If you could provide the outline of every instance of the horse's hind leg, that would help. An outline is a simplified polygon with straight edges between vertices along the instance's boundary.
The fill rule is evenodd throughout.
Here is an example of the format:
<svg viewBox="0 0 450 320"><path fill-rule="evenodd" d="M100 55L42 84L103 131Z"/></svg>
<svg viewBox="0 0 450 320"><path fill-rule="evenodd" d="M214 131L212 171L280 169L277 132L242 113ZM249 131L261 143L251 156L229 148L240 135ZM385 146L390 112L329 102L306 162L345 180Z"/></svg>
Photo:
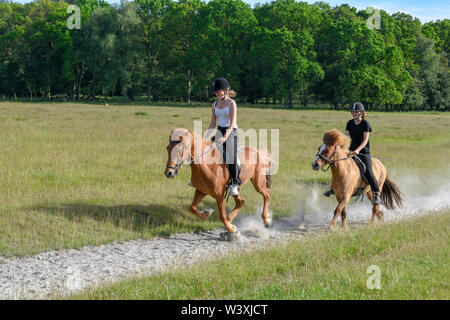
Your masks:
<svg viewBox="0 0 450 320"><path fill-rule="evenodd" d="M379 204L378 206L378 210L377 214L378 220L379 222L383 222L384 220L384 216L383 211L379 208ZM383 190L384 182L384 181L381 184L380 182L379 188L381 192Z"/></svg>
<svg viewBox="0 0 450 320"><path fill-rule="evenodd" d="M251 179L251 181L256 191L260 193L263 197L264 201L262 215L263 222L266 227L270 227L271 223L271 220L268 213L268 208L270 200L270 189L267 187L266 182L266 176L264 175L257 175L257 178L253 179Z"/></svg>
<svg viewBox="0 0 450 320"><path fill-rule="evenodd" d="M245 201L242 198L240 192L237 196L233 196L235 201L235 206L232 211L228 216L228 220L229 219L231 223L232 221L237 215L243 206Z"/></svg>
<svg viewBox="0 0 450 320"><path fill-rule="evenodd" d="M368 192L367 195L368 199L371 201L372 205L372 215L370 223L372 226L375 222L376 217L378 217L378 220L381 221L383 220L383 214L380 209L379 206L374 204L374 197L372 192Z"/></svg>
<svg viewBox="0 0 450 320"><path fill-rule="evenodd" d="M378 220L379 222L383 222L384 220L384 215L382 210L380 208L378 211L378 216L377 214Z"/></svg>
<svg viewBox="0 0 450 320"><path fill-rule="evenodd" d="M376 222L375 221L376 216L380 222L381 221L383 220L383 214L380 209L379 205L376 205L372 204L372 216L370 224L372 225Z"/></svg>
<svg viewBox="0 0 450 320"><path fill-rule="evenodd" d="M346 208L345 206L342 210L341 214L342 226L343 229L348 229L347 221L346 212Z"/></svg>
<svg viewBox="0 0 450 320"><path fill-rule="evenodd" d="M203 220L207 218L211 215L211 213L207 213L201 212L198 211L197 206L206 195L207 194L203 193L196 189L196 190L193 201L190 207L190 211L198 217Z"/></svg>

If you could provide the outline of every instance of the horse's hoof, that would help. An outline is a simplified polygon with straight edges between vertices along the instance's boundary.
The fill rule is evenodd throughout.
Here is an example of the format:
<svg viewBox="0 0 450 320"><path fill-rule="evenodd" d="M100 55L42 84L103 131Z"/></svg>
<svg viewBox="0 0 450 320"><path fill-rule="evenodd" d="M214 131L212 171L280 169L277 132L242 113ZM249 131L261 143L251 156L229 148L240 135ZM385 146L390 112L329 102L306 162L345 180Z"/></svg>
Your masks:
<svg viewBox="0 0 450 320"><path fill-rule="evenodd" d="M273 220L272 219L268 219L265 223L264 221L264 225L266 228L270 228L273 224Z"/></svg>
<svg viewBox="0 0 450 320"><path fill-rule="evenodd" d="M231 241L231 233L227 232L222 232L224 233L220 233L220 241L224 241L229 242Z"/></svg>
<svg viewBox="0 0 450 320"><path fill-rule="evenodd" d="M237 231L236 225L235 227L233 224L230 224L231 228L232 229L228 231L231 233L236 233Z"/></svg>
<svg viewBox="0 0 450 320"><path fill-rule="evenodd" d="M337 231L337 227L334 225L330 225L329 228L331 231Z"/></svg>
<svg viewBox="0 0 450 320"><path fill-rule="evenodd" d="M199 211L203 214L207 214L205 215L209 216L215 211L211 208L207 208L203 209L202 211Z"/></svg>
<svg viewBox="0 0 450 320"><path fill-rule="evenodd" d="M234 240L238 240L240 235L238 232L233 233L227 232L223 232L221 233L220 234L220 241L223 241L230 242Z"/></svg>

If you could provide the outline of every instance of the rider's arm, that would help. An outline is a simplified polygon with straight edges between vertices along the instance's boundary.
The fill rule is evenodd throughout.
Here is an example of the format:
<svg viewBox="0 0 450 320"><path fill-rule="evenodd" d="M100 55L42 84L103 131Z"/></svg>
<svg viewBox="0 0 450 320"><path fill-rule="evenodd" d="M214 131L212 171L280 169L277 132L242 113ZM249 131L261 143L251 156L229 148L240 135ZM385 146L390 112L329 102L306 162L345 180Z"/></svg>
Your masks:
<svg viewBox="0 0 450 320"><path fill-rule="evenodd" d="M224 136L225 141L231 133L236 123L236 113L237 107L235 101L232 101L230 107L230 124Z"/></svg>
<svg viewBox="0 0 450 320"><path fill-rule="evenodd" d="M346 129L345 134L348 138L350 135L350 134L349 130L347 130Z"/></svg>
<svg viewBox="0 0 450 320"><path fill-rule="evenodd" d="M204 140L207 140L208 136L209 137L216 125L217 119L215 113L214 102L212 106L212 111L210 124L208 128L206 134L205 132Z"/></svg>
<svg viewBox="0 0 450 320"><path fill-rule="evenodd" d="M355 153L359 153L367 144L369 139L369 136L370 132L369 131L365 131L364 133L363 131L363 141L359 147L354 150Z"/></svg>

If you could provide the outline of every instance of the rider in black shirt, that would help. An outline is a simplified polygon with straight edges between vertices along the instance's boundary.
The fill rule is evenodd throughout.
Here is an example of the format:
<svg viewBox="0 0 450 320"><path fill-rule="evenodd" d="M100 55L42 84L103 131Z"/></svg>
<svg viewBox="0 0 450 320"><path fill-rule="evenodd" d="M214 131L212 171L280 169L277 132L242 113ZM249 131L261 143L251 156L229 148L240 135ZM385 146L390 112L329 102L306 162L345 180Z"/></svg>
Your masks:
<svg viewBox="0 0 450 320"><path fill-rule="evenodd" d="M369 135L372 130L369 122L365 119L366 115L363 104L359 102L355 102L350 109L353 118L347 122L345 134L351 138L350 150L355 155L357 155L362 160L366 167L366 177L375 196L375 204L380 204L380 192L378 183L373 173L372 166L372 162L370 152L370 148ZM330 189L323 194L328 197L334 192Z"/></svg>

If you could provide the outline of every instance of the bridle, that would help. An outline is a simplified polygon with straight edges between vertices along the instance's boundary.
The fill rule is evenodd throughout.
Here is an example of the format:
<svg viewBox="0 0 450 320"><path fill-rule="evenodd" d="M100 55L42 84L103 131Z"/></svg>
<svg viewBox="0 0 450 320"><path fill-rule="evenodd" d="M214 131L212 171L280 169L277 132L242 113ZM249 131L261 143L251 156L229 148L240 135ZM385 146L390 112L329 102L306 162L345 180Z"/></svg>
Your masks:
<svg viewBox="0 0 450 320"><path fill-rule="evenodd" d="M166 169L173 169L175 171L175 175L179 174L178 173L178 170L184 165L183 160L183 153L180 158L182 160L178 162L177 162L175 166L172 166L166 165ZM181 142L180 140L170 140L170 145L174 145L177 144Z"/></svg>
<svg viewBox="0 0 450 320"><path fill-rule="evenodd" d="M197 159L203 157L206 153L210 152L217 147L218 142L214 141L213 143L213 147L208 150L204 152L200 155L196 157L192 157L192 154L191 157L192 159L188 161L183 161L183 154L181 154L179 163L178 161L175 166L172 166L166 165L166 168L175 170L175 175L179 174L178 173L178 170L182 168L182 167L186 165L190 165L192 163ZM176 140L170 140L170 144L172 145L180 143L182 141Z"/></svg>
<svg viewBox="0 0 450 320"><path fill-rule="evenodd" d="M327 171L332 166L334 166L335 162L340 161L346 160L351 158L355 156L352 154L346 157L347 158L336 159L336 155L337 149L335 144L334 151L330 157L330 158L325 157L325 156L320 153L317 153L316 156L320 158L324 161L325 161L325 165L328 164L328 168L327 166L324 170L324 165L322 168L321 167L322 171ZM334 158L334 159L331 158L335 157Z"/></svg>

